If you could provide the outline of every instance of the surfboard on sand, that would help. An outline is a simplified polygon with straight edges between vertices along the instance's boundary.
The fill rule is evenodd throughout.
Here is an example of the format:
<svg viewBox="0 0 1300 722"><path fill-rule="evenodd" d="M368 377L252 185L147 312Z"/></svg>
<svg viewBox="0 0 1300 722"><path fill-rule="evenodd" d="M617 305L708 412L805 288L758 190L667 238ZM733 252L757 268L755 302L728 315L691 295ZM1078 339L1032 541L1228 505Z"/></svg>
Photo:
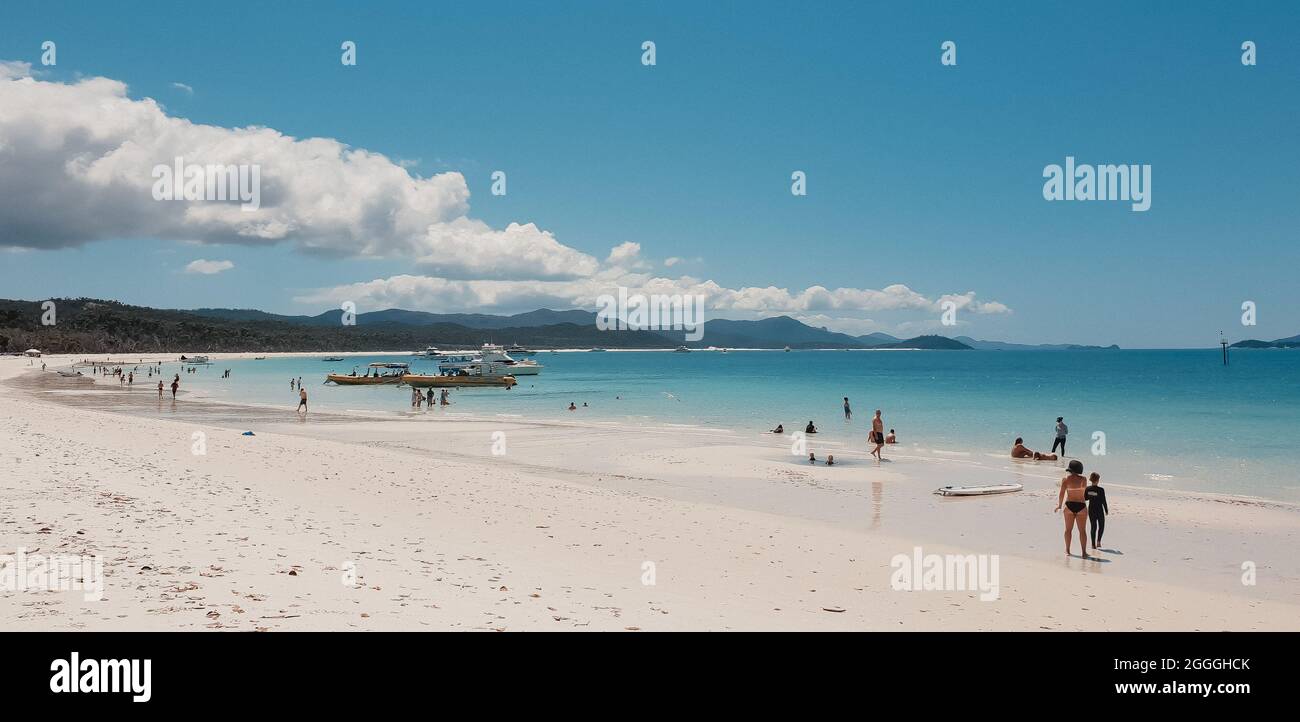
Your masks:
<svg viewBox="0 0 1300 722"><path fill-rule="evenodd" d="M1018 483L1009 483L1005 484L998 484L963 486L947 486L937 489L934 493L946 496L977 496L1016 492L1023 490L1023 485Z"/></svg>

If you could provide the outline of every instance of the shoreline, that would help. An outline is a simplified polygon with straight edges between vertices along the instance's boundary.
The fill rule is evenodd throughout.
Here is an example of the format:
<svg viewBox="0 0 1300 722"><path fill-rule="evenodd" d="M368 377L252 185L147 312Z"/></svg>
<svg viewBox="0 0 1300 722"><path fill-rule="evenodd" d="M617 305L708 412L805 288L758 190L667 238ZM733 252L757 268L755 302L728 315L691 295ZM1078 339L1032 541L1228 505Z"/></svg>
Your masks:
<svg viewBox="0 0 1300 722"><path fill-rule="evenodd" d="M407 536L436 534L464 557L442 565L463 576L474 558L513 557L512 570L549 589L560 579L620 600L612 621L594 598L581 602L583 620L563 612L538 614L532 601L462 578L475 601L449 616L428 609L392 609L366 617L338 617L356 591L320 586L308 622L265 620L266 628L472 628L481 608L511 598L504 628L555 629L570 621L608 629L1096 629L1097 618L1059 619L1059 608L1103 608L1106 629L1290 629L1300 609L1300 572L1285 552L1297 542L1295 505L1253 498L1111 485L1114 513L1106 540L1127 553L1094 562L1063 555L1059 515L1047 512L1054 503L1056 466L1021 471L1025 492L999 497L947 500L929 494L940 479L1002 472L972 468L972 460L900 457L876 468L849 450L835 449L837 467L808 467L759 437L692 427L691 442L682 444L679 429L493 418L361 418L314 412L313 423L293 421L293 413L192 399L164 419L100 409L99 398L142 396L104 386L72 405L18 387L26 359L0 366L10 423L75 446L104 433L117 442L61 462L86 477L108 458L115 472L90 487L125 485L164 505L222 518L208 529L208 544L183 545L172 552L192 558L220 552L229 570L231 548L214 530L248 523L232 510L243 489L276 509L312 509L318 527L361 547L367 525L389 527L389 515L412 516L404 529L390 529L386 550ZM973 592L894 592L889 585L889 559L914 548L999 554L1004 568L1001 601L984 603ZM203 628L211 619L150 615L158 603L121 601L129 628ZM270 590L287 581L273 558L241 561L240 580L262 580ZM395 560L370 574L401 586L410 580L412 562ZM41 494L56 493L65 480L52 468L32 475ZM226 492L162 478L190 479L198 463ZM208 434L209 457L197 460L188 452L194 428ZM1242 559L1258 563L1259 586L1243 587L1237 579ZM21 434L9 431L0 445L26 467ZM641 564L659 559L659 584L641 585ZM568 544L558 548L537 538L549 529L564 529ZM259 544L291 545L293 535L270 529ZM106 545L132 533L105 527L96 534ZM494 457L490 439L504 433L509 451ZM395 507L373 503L392 494L409 499ZM140 575L110 561L109 585L117 574ZM332 503L324 505L311 494L323 483ZM422 594L445 586L427 579L415 586ZM242 424L222 423L221 414L244 414ZM2 618L22 625L6 600ZM41 457L69 455L57 444ZM157 545L167 536L138 529ZM288 478L266 477L267 469L282 469ZM187 494L172 494L171 484L187 484ZM420 520L431 515L442 521L431 528ZM308 546L302 555L320 556L319 546ZM31 535L28 549L49 539ZM257 435L240 439L241 425ZM90 628L116 628L109 619ZM296 481L312 477L310 491Z"/></svg>
<svg viewBox="0 0 1300 722"><path fill-rule="evenodd" d="M577 420L529 417L523 414L485 415L446 409L433 416L425 412L365 409L331 409L327 411L311 411L313 418L323 417L332 423L408 420L421 423L465 422L491 424L519 422L542 426L579 428L622 428L628 430L645 430L647 424L652 428L689 430L698 433L726 434L754 446L768 446L763 442L788 440L792 437L691 422L676 422L653 418L635 422L618 419ZM1045 479L1063 476L1069 459L1082 457L1067 456L1056 462L1035 462L1025 459L1016 459L988 448L939 449L913 443L888 446L885 453L922 460L972 464L991 473L997 472L1036 475ZM1300 511L1300 502L1251 494L1184 489L1106 481L1104 486L1141 493L1166 494L1171 496L1212 502L1245 503ZM263 419L295 420L296 415L289 404L256 403L244 400L233 401L188 390L183 386L179 394L193 404L206 404L209 409L226 409L228 414L241 416L244 411L267 415ZM142 408L152 390L143 386L134 392L124 391L116 384L107 383L112 377L85 376L97 389L124 393ZM866 447L848 446L841 440L817 439L817 445L830 448L831 453L867 459ZM320 355L314 352L280 352L266 357L309 358ZM253 352L221 354L239 360L252 360ZM353 356L368 357L402 352L351 352ZM116 411L131 414L134 410L121 403ZM64 355L55 358L65 362L70 359ZM177 363L173 357L164 363Z"/></svg>

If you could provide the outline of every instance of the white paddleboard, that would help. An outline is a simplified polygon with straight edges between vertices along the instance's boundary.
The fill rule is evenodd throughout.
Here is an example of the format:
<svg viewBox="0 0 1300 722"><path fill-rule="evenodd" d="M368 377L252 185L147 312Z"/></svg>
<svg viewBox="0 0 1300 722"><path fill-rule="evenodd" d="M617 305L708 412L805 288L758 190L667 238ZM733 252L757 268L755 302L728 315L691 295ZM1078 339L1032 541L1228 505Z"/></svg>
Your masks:
<svg viewBox="0 0 1300 722"><path fill-rule="evenodd" d="M946 496L975 496L1017 492L1023 490L1023 485L1018 483L982 485L972 486L947 486L937 489L934 493Z"/></svg>

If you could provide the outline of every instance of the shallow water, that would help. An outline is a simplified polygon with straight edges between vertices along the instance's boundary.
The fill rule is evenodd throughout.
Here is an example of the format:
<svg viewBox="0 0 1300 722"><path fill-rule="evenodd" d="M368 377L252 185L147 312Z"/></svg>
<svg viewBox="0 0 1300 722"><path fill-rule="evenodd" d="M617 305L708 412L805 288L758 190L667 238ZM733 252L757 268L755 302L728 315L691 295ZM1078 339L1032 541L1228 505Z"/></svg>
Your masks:
<svg viewBox="0 0 1300 722"><path fill-rule="evenodd" d="M971 352L753 351L674 353L665 352L541 353L533 357L545 366L541 376L523 378L516 389L465 389L452 391L452 412L472 415L682 425L682 434L703 426L756 435L781 423L789 434L813 421L819 429L816 441L864 448L872 410L879 408L907 450L945 458L1002 459L1018 434L1036 451L1051 448L1055 416L1064 416L1071 430L1068 451L1109 482L1300 501L1296 436L1300 433L1300 351L1236 350L1225 368L1218 350L1040 352ZM416 371L433 372L434 363L401 355L350 355L345 362L325 362L318 357L222 360L180 377L185 396L293 409L298 399L288 380L302 376L313 411L411 412L409 387L339 387L321 384L327 372L362 371L371 361L409 361ZM855 416L844 420L841 397L849 396ZM144 375L134 392L145 391L158 380ZM171 361L163 367L167 381L180 367ZM575 413L565 410L571 401L581 407ZM233 371L230 379L219 378L225 368Z"/></svg>

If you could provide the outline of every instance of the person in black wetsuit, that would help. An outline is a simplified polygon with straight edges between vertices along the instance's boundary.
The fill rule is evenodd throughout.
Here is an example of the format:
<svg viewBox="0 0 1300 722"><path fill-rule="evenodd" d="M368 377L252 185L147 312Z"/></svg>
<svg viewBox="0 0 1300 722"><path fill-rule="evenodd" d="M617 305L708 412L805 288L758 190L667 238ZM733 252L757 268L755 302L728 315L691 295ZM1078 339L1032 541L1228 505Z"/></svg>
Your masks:
<svg viewBox="0 0 1300 722"><path fill-rule="evenodd" d="M1104 488L1099 485L1100 477L1099 473L1093 472L1089 476L1090 485L1085 491L1085 497L1088 503L1089 525L1092 547L1097 550L1104 534L1105 517L1108 512L1108 507Z"/></svg>

